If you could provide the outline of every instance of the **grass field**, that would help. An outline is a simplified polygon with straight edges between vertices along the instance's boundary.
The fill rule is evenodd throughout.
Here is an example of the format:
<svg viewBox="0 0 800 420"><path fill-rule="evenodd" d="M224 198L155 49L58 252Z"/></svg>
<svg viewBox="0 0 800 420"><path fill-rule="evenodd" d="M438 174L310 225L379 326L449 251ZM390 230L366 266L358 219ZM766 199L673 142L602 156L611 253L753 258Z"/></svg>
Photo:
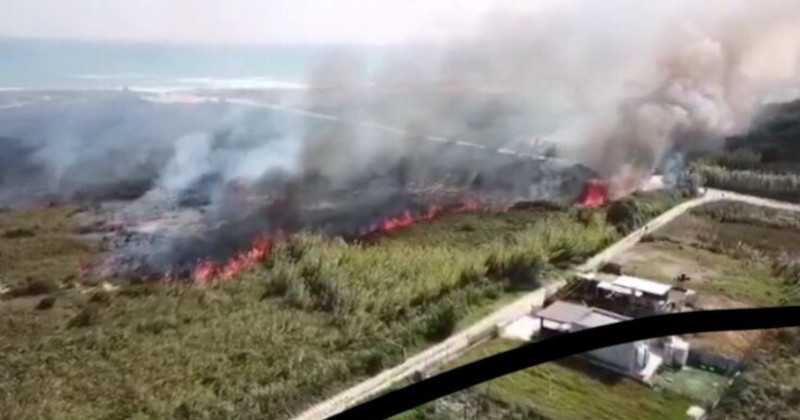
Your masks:
<svg viewBox="0 0 800 420"><path fill-rule="evenodd" d="M693 279L688 286L702 294L708 294L724 296L734 300L758 306L779 305L783 296L783 285L780 279L776 278L769 267L761 263L737 259L727 255L715 253L704 249L667 241L639 244L632 251L614 260L624 265L625 273L668 283L682 273L688 273Z"/></svg>
<svg viewBox="0 0 800 420"><path fill-rule="evenodd" d="M683 272L694 278L688 286L703 293L722 296L752 305L763 306L786 304L791 296L786 294L792 286L776 269L776 261L791 260L800 256L800 215L795 213L762 208L742 203L722 202L701 207L675 220L617 259L625 268L626 272L643 277L669 282Z"/></svg>
<svg viewBox="0 0 800 420"><path fill-rule="evenodd" d="M12 283L24 274L33 282L54 280L58 287L27 288L28 280L21 282L26 296L0 302L0 412L9 419L149 418L210 419L282 418L307 404L402 360L406 356L448 335L468 319L475 319L514 295L538 285L537 280L556 267L587 257L619 237L615 229L606 224L602 212L522 212L449 216L358 245L304 234L277 250L270 260L232 281L205 287L124 283L117 292L90 291L77 283L80 265L95 252L92 247L71 239L70 209L47 209L35 212L2 214L5 231L30 228L34 233L11 233L0 238L4 261L0 274Z"/></svg>
<svg viewBox="0 0 800 420"><path fill-rule="evenodd" d="M81 266L90 259L95 251L93 246L82 241L70 234L71 216L76 209L68 207L37 209L19 212L0 211L0 286L12 287L23 285L30 279L54 287L75 280L80 273Z"/></svg>
<svg viewBox="0 0 800 420"><path fill-rule="evenodd" d="M550 363L506 376L480 386L482 392L486 392L491 399L514 406L528 408L550 420L628 420L651 419L658 420L685 419L685 412L691 404L691 399L666 391L659 392L632 380L608 373L576 360ZM514 348L521 343L505 340L494 340L468 353L454 364L466 363Z"/></svg>

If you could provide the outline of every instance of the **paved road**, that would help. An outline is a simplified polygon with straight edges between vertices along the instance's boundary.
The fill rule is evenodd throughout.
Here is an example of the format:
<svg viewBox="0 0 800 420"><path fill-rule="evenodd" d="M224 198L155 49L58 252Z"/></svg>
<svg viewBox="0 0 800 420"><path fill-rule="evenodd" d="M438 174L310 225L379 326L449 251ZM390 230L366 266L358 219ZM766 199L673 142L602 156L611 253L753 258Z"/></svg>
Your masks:
<svg viewBox="0 0 800 420"><path fill-rule="evenodd" d="M417 371L424 371L439 366L455 358L474 345L491 337L496 328L504 326L529 313L543 304L545 298L553 294L564 285L565 281L557 281L526 295L486 317L467 329L434 346L408 359L399 366L385 370L379 374L344 391L325 401L313 406L296 417L295 420L319 420L327 418L359 402L364 401L388 389L395 384L410 377ZM702 196L679 204L601 252L576 269L587 272L595 270L621 253L630 249L645 235L660 228L691 209L711 202L724 200L737 201L784 210L800 212L800 205L793 204L714 189L707 189Z"/></svg>
<svg viewBox="0 0 800 420"><path fill-rule="evenodd" d="M611 260L619 254L628 250L638 243L642 237L657 230L694 207L700 206L715 201L719 201L723 199L723 192L709 189L701 196L677 205L632 233L607 248L577 267L578 271L588 272L596 270L603 264Z"/></svg>

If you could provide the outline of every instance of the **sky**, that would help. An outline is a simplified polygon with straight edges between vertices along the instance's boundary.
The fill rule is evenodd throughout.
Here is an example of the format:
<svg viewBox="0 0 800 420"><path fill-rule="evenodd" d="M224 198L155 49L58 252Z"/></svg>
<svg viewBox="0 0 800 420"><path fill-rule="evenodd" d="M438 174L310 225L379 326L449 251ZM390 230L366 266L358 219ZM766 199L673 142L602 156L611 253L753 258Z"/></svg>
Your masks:
<svg viewBox="0 0 800 420"><path fill-rule="evenodd" d="M289 44L342 43L389 44L418 39L445 39L455 33L465 30L481 16L495 7L528 9L566 0L0 0L0 37L99 40L219 44Z"/></svg>

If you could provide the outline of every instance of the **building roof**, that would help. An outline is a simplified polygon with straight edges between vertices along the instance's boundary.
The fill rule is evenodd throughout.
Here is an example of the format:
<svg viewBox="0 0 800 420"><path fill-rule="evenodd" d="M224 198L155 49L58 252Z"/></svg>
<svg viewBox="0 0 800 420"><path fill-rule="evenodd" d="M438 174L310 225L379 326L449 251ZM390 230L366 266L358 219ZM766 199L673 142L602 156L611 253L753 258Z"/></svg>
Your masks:
<svg viewBox="0 0 800 420"><path fill-rule="evenodd" d="M575 322L575 324L586 328L592 328L615 323L630 319L615 313L600 310L596 308L591 308L591 312L586 316Z"/></svg>
<svg viewBox="0 0 800 420"><path fill-rule="evenodd" d="M668 285L640 278L628 276L620 276L612 282L613 285L627 288L649 294L661 296L665 295L673 288L669 285Z"/></svg>
<svg viewBox="0 0 800 420"><path fill-rule="evenodd" d="M598 308L594 308L562 301L557 301L536 313L538 317L548 321L552 321L560 323L576 325L586 328L591 328L623 321L631 318L612 312L603 310Z"/></svg>
<svg viewBox="0 0 800 420"><path fill-rule="evenodd" d="M537 316L544 319L564 323L574 323L578 321L591 313L591 309L585 306L562 301L557 301L537 312Z"/></svg>
<svg viewBox="0 0 800 420"><path fill-rule="evenodd" d="M628 295L634 294L632 293L635 291L629 288L615 285L612 283L604 281L597 282L597 288L621 294Z"/></svg>

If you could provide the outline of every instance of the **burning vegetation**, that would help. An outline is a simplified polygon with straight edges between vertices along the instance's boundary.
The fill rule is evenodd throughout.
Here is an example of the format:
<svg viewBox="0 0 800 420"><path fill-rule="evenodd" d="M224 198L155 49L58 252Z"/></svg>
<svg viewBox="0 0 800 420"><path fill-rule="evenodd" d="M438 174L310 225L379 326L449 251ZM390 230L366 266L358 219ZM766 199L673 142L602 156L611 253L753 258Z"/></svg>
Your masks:
<svg viewBox="0 0 800 420"><path fill-rule="evenodd" d="M198 205L192 200L186 200L171 213L151 218L113 221L102 225L107 231L104 241L111 255L91 270L104 275L134 273L147 277L190 278L201 284L215 278L226 279L234 276L241 270L267 258L275 244L300 231L316 231L353 240L376 234L396 231L418 222L433 220L441 215L475 212L502 212L523 202L547 201L560 206L576 203L591 207L606 204L607 192L602 182L588 178L591 172L576 165L565 165L557 161L526 162L521 158L510 158L505 166L498 164L494 171L460 171L456 168L438 168L437 173L410 172L408 166L422 163L406 160L401 167L338 187L333 186L324 178L309 176L259 188L232 188L226 207L239 207L232 213Z"/></svg>

